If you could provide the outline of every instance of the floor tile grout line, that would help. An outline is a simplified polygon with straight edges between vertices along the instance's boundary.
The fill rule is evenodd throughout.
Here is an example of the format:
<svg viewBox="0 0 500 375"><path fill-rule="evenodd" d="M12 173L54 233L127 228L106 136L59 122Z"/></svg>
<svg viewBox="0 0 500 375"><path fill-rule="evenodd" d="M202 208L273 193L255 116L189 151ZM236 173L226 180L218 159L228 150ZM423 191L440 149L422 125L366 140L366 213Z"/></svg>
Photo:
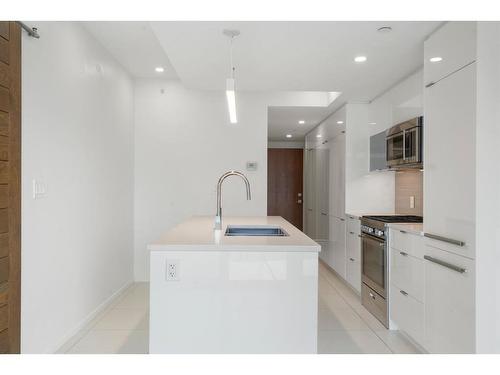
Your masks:
<svg viewBox="0 0 500 375"><path fill-rule="evenodd" d="M368 327L374 334L382 343L392 354L396 354L395 353L376 332L376 331L372 329L365 319L355 310L349 302L336 287L336 286L325 277L326 281L332 286L344 301L351 309ZM332 272L327 268L325 266L325 271L328 272Z"/></svg>

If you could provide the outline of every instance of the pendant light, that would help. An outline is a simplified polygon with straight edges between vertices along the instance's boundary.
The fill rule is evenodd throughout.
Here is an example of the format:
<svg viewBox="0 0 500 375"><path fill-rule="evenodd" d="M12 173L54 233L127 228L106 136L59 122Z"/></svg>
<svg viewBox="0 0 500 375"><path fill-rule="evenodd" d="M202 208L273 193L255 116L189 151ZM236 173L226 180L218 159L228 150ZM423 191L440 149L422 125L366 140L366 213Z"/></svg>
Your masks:
<svg viewBox="0 0 500 375"><path fill-rule="evenodd" d="M230 78L226 79L226 96L229 114L230 123L235 124L237 123L236 100L235 93L235 83L234 76L235 68L233 64L233 52L232 48L233 44L233 39L240 34L239 30L224 29L223 34L230 38Z"/></svg>

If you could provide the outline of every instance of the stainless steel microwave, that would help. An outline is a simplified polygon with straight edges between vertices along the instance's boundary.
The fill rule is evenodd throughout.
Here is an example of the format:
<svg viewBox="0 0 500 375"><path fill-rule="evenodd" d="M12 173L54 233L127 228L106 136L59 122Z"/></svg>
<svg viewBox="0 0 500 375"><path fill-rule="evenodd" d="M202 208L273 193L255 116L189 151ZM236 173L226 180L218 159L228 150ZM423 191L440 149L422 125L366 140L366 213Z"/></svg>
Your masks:
<svg viewBox="0 0 500 375"><path fill-rule="evenodd" d="M417 117L394 126L387 130L386 135L386 152L387 166L390 168L413 167L417 168L421 166L423 161L422 154L423 117Z"/></svg>

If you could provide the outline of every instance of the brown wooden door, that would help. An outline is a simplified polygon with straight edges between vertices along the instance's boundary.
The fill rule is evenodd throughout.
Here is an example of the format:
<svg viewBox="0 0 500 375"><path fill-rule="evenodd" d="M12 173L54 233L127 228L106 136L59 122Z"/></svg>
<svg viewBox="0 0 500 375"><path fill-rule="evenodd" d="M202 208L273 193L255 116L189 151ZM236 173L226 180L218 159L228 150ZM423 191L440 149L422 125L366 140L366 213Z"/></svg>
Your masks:
<svg viewBox="0 0 500 375"><path fill-rule="evenodd" d="M20 183L21 121L20 123L21 109L21 29L15 22L0 21L0 353L20 353L20 215L21 211Z"/></svg>
<svg viewBox="0 0 500 375"><path fill-rule="evenodd" d="M303 226L303 153L303 149L281 149L269 148L268 153L268 215L273 216L281 216L301 230Z"/></svg>

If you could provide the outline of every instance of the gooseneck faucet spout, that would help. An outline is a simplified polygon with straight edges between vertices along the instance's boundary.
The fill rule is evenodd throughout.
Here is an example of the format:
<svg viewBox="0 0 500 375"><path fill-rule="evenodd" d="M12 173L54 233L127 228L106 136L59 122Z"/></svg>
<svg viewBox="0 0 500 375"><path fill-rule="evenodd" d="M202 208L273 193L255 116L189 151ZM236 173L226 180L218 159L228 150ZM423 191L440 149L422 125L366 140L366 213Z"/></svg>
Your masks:
<svg viewBox="0 0 500 375"><path fill-rule="evenodd" d="M229 171L223 174L219 179L217 185L217 210L215 220L215 230L222 230L222 200L221 196L222 184L225 179L230 176L238 176L243 179L245 183L247 196L247 200L251 200L251 195L250 184L248 180L245 175L238 171Z"/></svg>

